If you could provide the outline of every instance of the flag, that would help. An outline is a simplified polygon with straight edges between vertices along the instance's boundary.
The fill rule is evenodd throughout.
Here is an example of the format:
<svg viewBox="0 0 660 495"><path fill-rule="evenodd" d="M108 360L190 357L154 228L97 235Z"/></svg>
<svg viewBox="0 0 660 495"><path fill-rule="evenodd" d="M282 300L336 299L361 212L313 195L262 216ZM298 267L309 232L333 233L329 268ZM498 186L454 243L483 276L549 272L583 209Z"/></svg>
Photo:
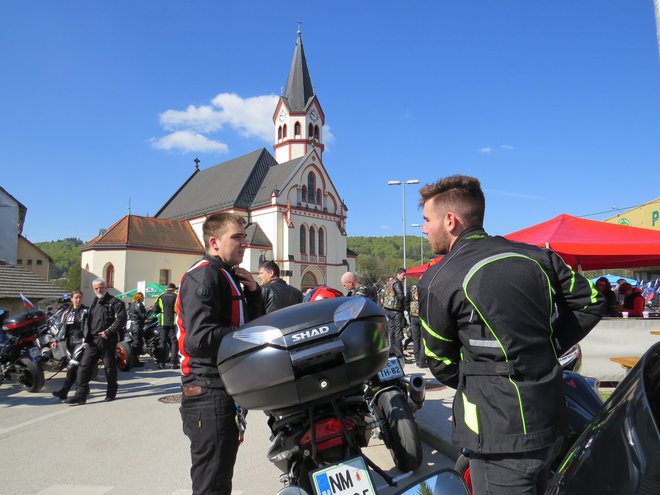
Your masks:
<svg viewBox="0 0 660 495"><path fill-rule="evenodd" d="M19 295L23 303L25 308L29 310L32 309L37 309L37 307L27 298L21 293L19 293Z"/></svg>

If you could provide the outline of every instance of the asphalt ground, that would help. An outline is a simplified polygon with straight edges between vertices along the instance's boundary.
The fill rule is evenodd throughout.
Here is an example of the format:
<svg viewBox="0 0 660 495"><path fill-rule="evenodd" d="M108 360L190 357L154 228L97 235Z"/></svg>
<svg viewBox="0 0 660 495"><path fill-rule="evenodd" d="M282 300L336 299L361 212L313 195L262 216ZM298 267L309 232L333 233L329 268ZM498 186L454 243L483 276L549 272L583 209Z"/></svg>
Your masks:
<svg viewBox="0 0 660 495"><path fill-rule="evenodd" d="M91 383L91 394L85 406L70 406L51 396L51 392L61 387L63 372L49 379L41 393L28 393L16 384L5 382L0 388L0 452L4 453L0 467L0 494L43 495L163 494L182 495L191 493L189 474L190 461L188 440L182 432L178 404L180 381L178 371L158 369L150 360L145 366L119 375L119 394L114 402L104 403L105 383L101 381ZM275 494L282 486L279 480L280 473L266 458L270 434L264 413L252 410L248 416L248 427L245 443L240 447L234 475L234 495L257 494ZM407 486L419 478L440 468L453 466L453 460L442 453L434 442L436 418L441 424L447 421L448 414L442 398L435 396L443 390L432 389L428 392L425 407L416 413L424 442L424 464L418 471L401 479L400 486ZM391 476L403 476L394 466L389 453L381 442L373 440L364 452ZM379 494L390 495L401 491L396 488L389 488L376 473L371 474ZM408 364L406 372L425 372Z"/></svg>

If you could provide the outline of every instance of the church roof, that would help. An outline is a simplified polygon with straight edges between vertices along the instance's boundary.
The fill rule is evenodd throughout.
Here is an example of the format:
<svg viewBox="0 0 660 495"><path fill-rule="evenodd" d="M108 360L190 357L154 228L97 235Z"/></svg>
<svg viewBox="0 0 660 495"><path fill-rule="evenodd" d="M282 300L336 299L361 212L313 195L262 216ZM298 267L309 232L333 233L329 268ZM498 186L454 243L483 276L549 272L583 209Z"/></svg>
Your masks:
<svg viewBox="0 0 660 495"><path fill-rule="evenodd" d="M0 261L0 298L18 298L20 293L30 299L37 300L54 297L59 297L67 291L51 283L44 280L31 271L22 267Z"/></svg>
<svg viewBox="0 0 660 495"><path fill-rule="evenodd" d="M188 222L131 215L127 215L115 223L106 231L87 243L82 250L103 249L137 249L162 250L197 253L203 253L204 249Z"/></svg>
<svg viewBox="0 0 660 495"><path fill-rule="evenodd" d="M309 102L314 96L314 92L305 55L300 31L299 31L285 91L283 97L291 113L292 112L303 112Z"/></svg>
<svg viewBox="0 0 660 495"><path fill-rule="evenodd" d="M272 249L272 244L268 237L265 233L257 223L252 223L246 227L247 240L248 246L259 247L264 247Z"/></svg>
<svg viewBox="0 0 660 495"><path fill-rule="evenodd" d="M263 148L242 156L200 171L192 176L168 201L155 216L159 218L174 219L179 220L192 218L234 207L241 208L249 208L252 204L266 175L271 167L278 164L267 149Z"/></svg>

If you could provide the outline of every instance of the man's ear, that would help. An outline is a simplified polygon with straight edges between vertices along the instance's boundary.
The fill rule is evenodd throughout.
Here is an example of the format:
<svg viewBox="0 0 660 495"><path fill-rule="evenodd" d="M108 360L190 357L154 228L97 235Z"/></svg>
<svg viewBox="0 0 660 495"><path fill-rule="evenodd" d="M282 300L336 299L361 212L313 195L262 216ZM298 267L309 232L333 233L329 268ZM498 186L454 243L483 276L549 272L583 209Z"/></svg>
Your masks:
<svg viewBox="0 0 660 495"><path fill-rule="evenodd" d="M445 215L444 221L445 225L447 231L452 234L456 234L460 229L462 224L462 220L452 211L448 211Z"/></svg>
<svg viewBox="0 0 660 495"><path fill-rule="evenodd" d="M210 236L208 240L208 241L210 247L213 251L217 251L218 249L218 238L214 236Z"/></svg>

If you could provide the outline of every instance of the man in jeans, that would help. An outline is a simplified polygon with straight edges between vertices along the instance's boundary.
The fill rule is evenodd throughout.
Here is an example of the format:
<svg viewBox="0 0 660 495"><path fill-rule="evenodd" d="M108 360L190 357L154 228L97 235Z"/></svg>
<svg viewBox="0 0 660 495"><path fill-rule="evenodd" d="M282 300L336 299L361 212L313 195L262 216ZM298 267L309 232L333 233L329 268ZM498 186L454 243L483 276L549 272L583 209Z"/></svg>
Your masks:
<svg viewBox="0 0 660 495"><path fill-rule="evenodd" d="M219 213L207 217L202 228L207 254L190 268L182 278L176 308L182 379L182 401L180 409L184 433L190 438L192 494L231 495L233 470L239 444L239 432L236 422L236 407L232 398L227 394L216 364L217 353L223 337L250 319L261 315L263 311L259 287L249 271L239 267L247 245L244 219L237 214Z"/></svg>
<svg viewBox="0 0 660 495"><path fill-rule="evenodd" d="M175 284L169 282L166 292L160 295L157 299L152 310L156 314L160 314L159 319L160 326L159 343L161 358L159 368L164 369L166 366L168 342L170 351L170 358L172 369L179 369L178 343L175 322L175 304L177 299L176 288Z"/></svg>

